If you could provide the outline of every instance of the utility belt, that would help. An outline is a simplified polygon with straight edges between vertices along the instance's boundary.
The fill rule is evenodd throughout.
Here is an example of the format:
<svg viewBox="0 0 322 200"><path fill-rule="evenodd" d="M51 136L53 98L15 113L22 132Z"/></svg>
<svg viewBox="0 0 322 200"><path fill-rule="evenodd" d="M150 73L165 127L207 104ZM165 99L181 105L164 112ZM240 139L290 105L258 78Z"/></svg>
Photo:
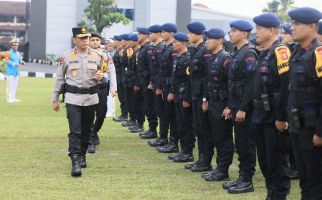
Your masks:
<svg viewBox="0 0 322 200"><path fill-rule="evenodd" d="M260 102L259 100L253 100L253 107L256 109L261 109L265 111L270 111L271 109L271 100L268 94L263 94L262 93L261 98Z"/></svg>
<svg viewBox="0 0 322 200"><path fill-rule="evenodd" d="M301 109L294 107L292 107L289 111L288 109L288 114L289 122L292 126L296 128L300 128L302 123L303 123L304 126L308 128L315 128L319 113L319 106L313 101L307 101L309 102L304 102L304 107Z"/></svg>
<svg viewBox="0 0 322 200"><path fill-rule="evenodd" d="M313 94L317 93L317 89L316 88L312 86L302 87L296 87L291 84L289 84L289 91L302 93L306 93Z"/></svg>
<svg viewBox="0 0 322 200"><path fill-rule="evenodd" d="M79 87L66 84L65 85L65 93L68 92L68 93L79 94L94 94L98 92L98 86L94 86L89 88L79 88Z"/></svg>
<svg viewBox="0 0 322 200"><path fill-rule="evenodd" d="M226 89L212 89L208 88L207 91L207 95L208 93L209 100L215 101L222 100L220 101L228 99L229 95L229 91Z"/></svg>
<svg viewBox="0 0 322 200"><path fill-rule="evenodd" d="M193 96L197 96L201 95L202 80L200 79L198 80L192 80L191 83L191 91Z"/></svg>

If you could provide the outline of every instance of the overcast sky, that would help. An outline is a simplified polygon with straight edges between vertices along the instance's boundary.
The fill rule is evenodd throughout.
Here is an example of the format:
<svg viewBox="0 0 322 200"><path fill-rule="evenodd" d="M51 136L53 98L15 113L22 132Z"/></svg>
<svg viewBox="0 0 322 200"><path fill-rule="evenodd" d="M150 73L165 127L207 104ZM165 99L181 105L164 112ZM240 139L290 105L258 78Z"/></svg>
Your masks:
<svg viewBox="0 0 322 200"><path fill-rule="evenodd" d="M265 8L267 4L267 2L271 2L271 0L192 0L192 3L202 3L215 10L238 14L253 17L261 13L263 8ZM318 9L322 12L322 1L320 0L295 0L295 6L299 7L303 6L312 7Z"/></svg>

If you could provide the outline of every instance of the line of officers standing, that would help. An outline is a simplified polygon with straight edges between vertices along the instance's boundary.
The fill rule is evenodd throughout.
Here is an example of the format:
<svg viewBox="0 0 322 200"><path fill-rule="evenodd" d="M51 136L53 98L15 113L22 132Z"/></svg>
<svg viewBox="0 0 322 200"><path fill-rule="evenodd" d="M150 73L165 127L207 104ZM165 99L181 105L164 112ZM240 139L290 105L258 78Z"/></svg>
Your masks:
<svg viewBox="0 0 322 200"><path fill-rule="evenodd" d="M207 181L224 181L223 186L229 193L236 194L254 191L253 180L256 162L256 149L260 168L265 179L268 200L284 200L290 192L290 178L288 174L290 159L294 157L302 191L302 199L322 199L322 78L322 45L318 40L319 21L322 17L321 11L308 7L291 10L289 14L293 24L283 26L285 33L285 26L293 42L284 44L279 40L280 20L275 14L267 13L256 16L253 20L256 25L255 33L257 49L248 40L253 27L248 21L237 20L230 23L231 29L229 33L230 41L235 47L231 52L227 52L228 46L224 40L225 34L223 30L216 28L207 30L200 21L187 24L188 34L178 32L175 24L169 23L142 28L137 28L138 34L124 34L114 37L118 47L114 59L117 75L118 89L121 111L121 117L113 118L134 133L140 132L140 137L148 140L149 145L156 148L160 153L177 153L168 156L171 161L181 163L190 162L183 167L194 172L203 172L202 177ZM234 142L237 151L239 164L239 178L229 183L229 168L232 163L234 151ZM198 148L198 159L193 164L194 158L193 151L196 140ZM146 116L149 129L145 132L143 125ZM211 165L215 151L216 169ZM159 123L159 134L156 133Z"/></svg>
<svg viewBox="0 0 322 200"><path fill-rule="evenodd" d="M190 162L183 167L194 172L203 172L202 177L208 181L224 181L223 186L229 193L236 194L254 191L253 180L256 162L256 150L260 168L264 177L267 191L266 200L285 200L290 190L290 178L287 173L289 166L289 147L291 143L301 189L301 200L322 200L322 44L316 39L322 13L314 8L305 7L292 10L288 13L292 20L291 30L292 40L297 44L292 44L290 48L279 41L280 21L276 15L267 13L256 16L253 20L256 25L255 36L260 49L255 49L249 42L249 36L254 27L246 21L238 20L230 23L231 29L229 33L230 41L236 48L228 53L224 40L225 33L221 29L215 28L207 30L200 21L187 24L188 34L178 32L175 24L154 25L148 28L137 28L138 34L114 36L119 46L114 58L122 115L114 121L126 121L121 125L126 126L133 132L140 132L140 138L149 139L148 144L162 153L177 153L169 156L170 161L182 163ZM82 176L81 168L87 167L86 156L96 110L99 103L99 85L105 81L104 73L106 66L101 53L88 47L90 35L85 28L73 28L75 48L65 53L61 60L62 65L58 67L57 78L52 97L53 109L59 112L60 105L58 99L60 93L64 94L69 124L69 152L72 162L72 176ZM233 159L234 149L234 138L239 162L239 179L230 182L228 172ZM198 158L194 163L193 150L197 140ZM146 118L150 128L144 132L143 124ZM215 153L215 169L211 164ZM159 123L159 135L156 130Z"/></svg>

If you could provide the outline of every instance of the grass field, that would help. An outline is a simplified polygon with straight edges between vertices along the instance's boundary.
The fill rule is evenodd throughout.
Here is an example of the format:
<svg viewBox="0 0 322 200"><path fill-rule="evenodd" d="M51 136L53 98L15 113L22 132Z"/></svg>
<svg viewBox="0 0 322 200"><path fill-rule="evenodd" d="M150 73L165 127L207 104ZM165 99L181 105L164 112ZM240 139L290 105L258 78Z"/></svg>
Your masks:
<svg viewBox="0 0 322 200"><path fill-rule="evenodd" d="M83 170L83 176L79 178L70 178L70 160L67 154L67 139L68 129L65 108L58 113L52 112L50 98L54 80L50 79L22 78L19 85L17 97L23 100L18 104L8 104L5 100L5 81L0 81L0 200L12 199L17 200L41 200L45 199L76 200L116 199L125 200L129 199L174 200L191 200L195 199L210 200L263 200L266 194L263 178L258 168L254 178L255 192L241 195L231 195L222 189L222 183L210 183L202 180L199 173L193 173L183 169L183 164L175 164L167 160L167 155L160 154L147 145L146 141L139 139L138 135L129 133L126 129L109 119L105 123L100 133L101 141L96 154L88 156L88 168ZM292 190L288 198L294 200L299 199L298 181L293 181ZM236 179L238 170L236 159L230 169L230 175L232 179Z"/></svg>

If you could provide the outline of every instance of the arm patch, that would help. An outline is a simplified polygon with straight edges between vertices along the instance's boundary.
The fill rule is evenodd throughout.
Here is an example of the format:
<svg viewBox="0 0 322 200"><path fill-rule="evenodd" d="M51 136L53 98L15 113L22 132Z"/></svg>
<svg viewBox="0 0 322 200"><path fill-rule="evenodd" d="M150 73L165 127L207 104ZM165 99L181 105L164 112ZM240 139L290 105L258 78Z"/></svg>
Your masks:
<svg viewBox="0 0 322 200"><path fill-rule="evenodd" d="M289 48L285 46L280 46L275 49L275 53L277 60L277 66L279 75L283 74L289 71L289 61L291 53L290 52Z"/></svg>
<svg viewBox="0 0 322 200"><path fill-rule="evenodd" d="M316 48L315 52L316 62L315 67L316 73L318 78L321 78L322 76L322 46L321 46L317 48Z"/></svg>

